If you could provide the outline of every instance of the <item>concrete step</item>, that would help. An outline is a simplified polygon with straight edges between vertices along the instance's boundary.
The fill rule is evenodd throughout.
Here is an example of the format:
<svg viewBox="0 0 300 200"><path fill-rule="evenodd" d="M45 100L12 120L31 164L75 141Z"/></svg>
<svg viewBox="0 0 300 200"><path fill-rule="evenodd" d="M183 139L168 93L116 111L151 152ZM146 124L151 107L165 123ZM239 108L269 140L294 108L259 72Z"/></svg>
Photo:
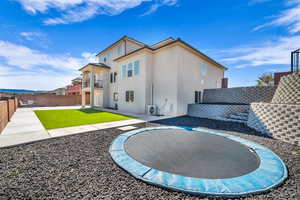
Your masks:
<svg viewBox="0 0 300 200"><path fill-rule="evenodd" d="M219 116L218 120L230 122L234 122L246 124L247 122L247 120L243 120L233 119L220 117Z"/></svg>
<svg viewBox="0 0 300 200"><path fill-rule="evenodd" d="M242 112L234 114L235 115L248 117L249 113L247 112Z"/></svg>
<svg viewBox="0 0 300 200"><path fill-rule="evenodd" d="M242 120L247 121L248 119L248 114L247 116L243 116L234 114L235 115L231 115L231 116L227 118L237 120Z"/></svg>

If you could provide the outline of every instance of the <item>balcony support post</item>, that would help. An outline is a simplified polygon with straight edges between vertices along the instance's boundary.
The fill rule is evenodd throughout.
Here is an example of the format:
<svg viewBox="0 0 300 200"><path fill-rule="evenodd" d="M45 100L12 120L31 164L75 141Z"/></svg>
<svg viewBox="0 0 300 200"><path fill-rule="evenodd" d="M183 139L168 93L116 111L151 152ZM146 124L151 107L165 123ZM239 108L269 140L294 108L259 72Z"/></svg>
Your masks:
<svg viewBox="0 0 300 200"><path fill-rule="evenodd" d="M95 81L95 71L94 67L92 67L90 76L90 106L93 107L94 107L94 89L95 83L94 85Z"/></svg>

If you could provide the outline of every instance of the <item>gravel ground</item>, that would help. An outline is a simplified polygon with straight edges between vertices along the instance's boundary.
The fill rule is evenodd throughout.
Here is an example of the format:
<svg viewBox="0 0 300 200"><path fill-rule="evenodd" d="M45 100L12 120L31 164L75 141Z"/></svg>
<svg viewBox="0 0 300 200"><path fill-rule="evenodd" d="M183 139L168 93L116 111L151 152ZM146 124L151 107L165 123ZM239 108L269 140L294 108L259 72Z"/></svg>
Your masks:
<svg viewBox="0 0 300 200"><path fill-rule="evenodd" d="M170 191L146 184L135 179L114 164L108 152L109 146L114 138L123 132L116 129L107 129L43 141L25 145L21 145L14 147L0 149L0 199L114 199L201 199L201 197L190 196L182 193ZM259 143L271 149L281 157L288 167L290 176L284 184L268 193L253 196L249 196L243 199L300 199L300 147L283 142L264 137L257 136L258 133L251 129L239 124L187 117L181 117L148 123L144 123L136 126L141 127L164 125L169 125L200 126L217 130L239 136Z"/></svg>

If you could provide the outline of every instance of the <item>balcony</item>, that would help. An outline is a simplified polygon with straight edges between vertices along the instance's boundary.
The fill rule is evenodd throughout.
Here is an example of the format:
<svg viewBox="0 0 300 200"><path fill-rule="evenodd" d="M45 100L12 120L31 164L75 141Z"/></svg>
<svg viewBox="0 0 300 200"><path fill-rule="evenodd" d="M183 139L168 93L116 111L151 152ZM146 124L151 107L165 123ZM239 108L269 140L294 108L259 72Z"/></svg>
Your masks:
<svg viewBox="0 0 300 200"><path fill-rule="evenodd" d="M96 80L94 83L94 88L101 89L103 89L103 80ZM88 79L84 81L83 82L83 88L90 88L91 84L90 86L90 80Z"/></svg>

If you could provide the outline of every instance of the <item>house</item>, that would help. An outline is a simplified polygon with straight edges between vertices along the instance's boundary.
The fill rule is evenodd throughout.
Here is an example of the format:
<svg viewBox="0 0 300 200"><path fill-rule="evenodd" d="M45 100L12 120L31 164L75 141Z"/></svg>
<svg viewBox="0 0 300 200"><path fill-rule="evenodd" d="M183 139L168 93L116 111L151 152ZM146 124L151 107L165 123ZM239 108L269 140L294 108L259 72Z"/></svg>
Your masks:
<svg viewBox="0 0 300 200"><path fill-rule="evenodd" d="M72 80L72 85L68 86L67 87L65 91L65 95L67 96L76 95L81 95L82 89L82 78L80 77L78 77Z"/></svg>
<svg viewBox="0 0 300 200"><path fill-rule="evenodd" d="M82 91L83 107L85 104L85 95L90 92L91 104L93 106L115 108L121 111L136 113L146 113L149 105L154 105L160 115L183 115L187 113L187 105L190 103L197 103L201 102L202 90L210 88L221 88L224 76L224 71L228 69L210 58L182 40L178 39L169 38L150 46L129 37L125 36L120 39L103 50L96 55L97 62L88 64L80 69L82 73L83 84Z"/></svg>
<svg viewBox="0 0 300 200"><path fill-rule="evenodd" d="M48 91L44 93L50 93L60 96L64 96L65 94L65 92L66 88L64 87L60 88L58 88L52 91Z"/></svg>

